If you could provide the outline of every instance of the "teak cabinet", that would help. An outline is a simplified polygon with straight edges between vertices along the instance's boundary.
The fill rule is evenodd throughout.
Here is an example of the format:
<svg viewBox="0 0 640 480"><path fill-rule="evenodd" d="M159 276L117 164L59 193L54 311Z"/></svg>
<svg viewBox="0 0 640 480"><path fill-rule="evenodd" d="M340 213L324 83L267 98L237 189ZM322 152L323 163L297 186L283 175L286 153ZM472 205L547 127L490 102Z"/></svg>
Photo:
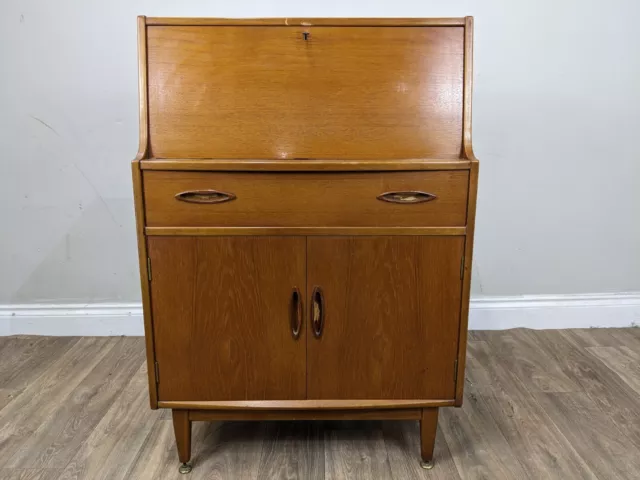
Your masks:
<svg viewBox="0 0 640 480"><path fill-rule="evenodd" d="M462 402L478 163L471 148L472 19L188 19L139 17L140 145L133 172L151 408L172 408L181 472L189 472L191 421L225 419L415 419L421 422L421 457L424 468L431 468L439 406L460 406Z"/></svg>

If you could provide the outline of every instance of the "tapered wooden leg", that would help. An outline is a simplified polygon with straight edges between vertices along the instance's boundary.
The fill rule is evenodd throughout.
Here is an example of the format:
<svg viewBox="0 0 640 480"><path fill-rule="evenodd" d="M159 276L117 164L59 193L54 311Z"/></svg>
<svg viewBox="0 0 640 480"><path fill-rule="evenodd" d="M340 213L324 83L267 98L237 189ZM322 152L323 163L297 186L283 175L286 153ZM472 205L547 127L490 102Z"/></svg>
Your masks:
<svg viewBox="0 0 640 480"><path fill-rule="evenodd" d="M191 471L191 467L188 463L191 457L191 432L192 434L191 422L188 417L189 413L188 410L179 410L173 409L172 413L174 430L179 458L181 465L179 469L180 473L188 473Z"/></svg>
<svg viewBox="0 0 640 480"><path fill-rule="evenodd" d="M435 443L438 418L438 408L423 408L420 423L421 453L422 462L421 463L422 468L429 469L433 468L433 455Z"/></svg>

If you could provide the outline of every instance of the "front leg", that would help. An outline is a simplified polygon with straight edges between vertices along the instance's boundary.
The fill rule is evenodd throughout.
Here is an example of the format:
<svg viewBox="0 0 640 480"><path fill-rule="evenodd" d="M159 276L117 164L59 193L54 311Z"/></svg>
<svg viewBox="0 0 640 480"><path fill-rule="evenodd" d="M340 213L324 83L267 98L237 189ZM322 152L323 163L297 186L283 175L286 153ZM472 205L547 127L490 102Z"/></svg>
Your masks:
<svg viewBox="0 0 640 480"><path fill-rule="evenodd" d="M191 458L191 441L192 425L189 419L189 411L173 409L172 413L174 430L180 463L182 463L179 469L180 473L186 474L190 472L192 467L188 463Z"/></svg>
<svg viewBox="0 0 640 480"><path fill-rule="evenodd" d="M438 407L434 408L423 408L420 423L421 455L421 464L422 468L429 469L433 468L433 455L437 430L438 414Z"/></svg>

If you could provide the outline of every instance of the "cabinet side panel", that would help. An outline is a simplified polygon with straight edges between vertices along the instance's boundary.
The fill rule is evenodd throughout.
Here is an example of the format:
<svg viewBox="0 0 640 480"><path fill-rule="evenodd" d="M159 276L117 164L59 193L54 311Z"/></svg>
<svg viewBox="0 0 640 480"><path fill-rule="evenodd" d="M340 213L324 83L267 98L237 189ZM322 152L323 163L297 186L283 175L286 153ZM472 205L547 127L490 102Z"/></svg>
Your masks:
<svg viewBox="0 0 640 480"><path fill-rule="evenodd" d="M155 356L153 334L153 323L151 307L149 284L147 270L147 245L145 233L145 214L143 192L143 178L140 169L139 161L131 163L132 169L132 177L134 196L134 201L138 249L139 265L144 322L145 336L145 343L149 384L149 391L150 405L152 409L157 409L157 392L154 368L155 360Z"/></svg>
<svg viewBox="0 0 640 480"><path fill-rule="evenodd" d="M458 374L456 380L456 406L461 406L463 401L467 345L469 309L470 305L471 283L474 237L477 193L479 170L479 162L474 161L471 168L469 182L469 195L467 215L467 232L464 249L463 284L461 303L460 340L458 354Z"/></svg>

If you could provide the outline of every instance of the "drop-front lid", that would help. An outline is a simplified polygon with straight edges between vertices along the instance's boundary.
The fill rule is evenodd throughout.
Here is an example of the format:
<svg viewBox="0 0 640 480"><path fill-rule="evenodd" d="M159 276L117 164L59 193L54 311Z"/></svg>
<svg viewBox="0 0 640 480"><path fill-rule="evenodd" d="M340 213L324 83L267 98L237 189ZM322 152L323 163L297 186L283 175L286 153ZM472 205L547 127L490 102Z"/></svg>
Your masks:
<svg viewBox="0 0 640 480"><path fill-rule="evenodd" d="M147 110L147 155L154 158L229 159L462 159L464 126L470 123L470 85L470 67L471 37L471 19L282 19L244 20L147 18L142 25L140 46L143 91L140 107Z"/></svg>

